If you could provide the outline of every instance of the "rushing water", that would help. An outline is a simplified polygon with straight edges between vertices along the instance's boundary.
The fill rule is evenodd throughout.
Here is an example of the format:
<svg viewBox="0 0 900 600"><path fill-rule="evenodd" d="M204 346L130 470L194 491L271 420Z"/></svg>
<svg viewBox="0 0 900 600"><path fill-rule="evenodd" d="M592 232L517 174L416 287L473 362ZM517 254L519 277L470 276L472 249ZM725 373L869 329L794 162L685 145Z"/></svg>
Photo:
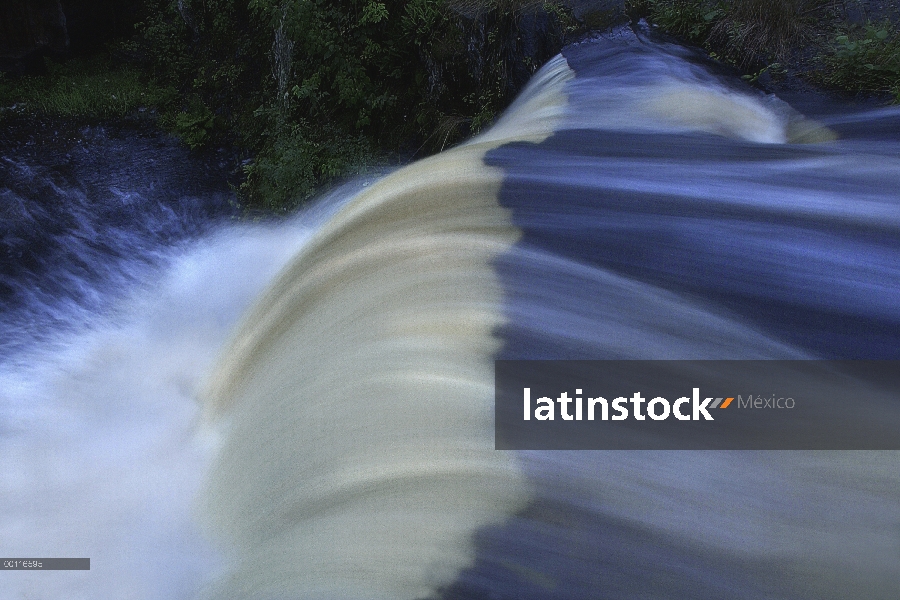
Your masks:
<svg viewBox="0 0 900 600"><path fill-rule="evenodd" d="M814 119L729 79L686 50L621 33L571 46L547 65L499 122L478 139L375 180L340 190L289 222L264 227L229 223L227 195L194 172L179 150L155 139L89 128L61 155L48 157L19 142L3 150L2 362L0 366L0 553L9 556L88 556L90 572L2 572L4 595L15 598L558 598L898 598L900 587L900 469L894 452L501 452L493 450L492 371L495 358L900 358L900 110L824 111Z"/></svg>

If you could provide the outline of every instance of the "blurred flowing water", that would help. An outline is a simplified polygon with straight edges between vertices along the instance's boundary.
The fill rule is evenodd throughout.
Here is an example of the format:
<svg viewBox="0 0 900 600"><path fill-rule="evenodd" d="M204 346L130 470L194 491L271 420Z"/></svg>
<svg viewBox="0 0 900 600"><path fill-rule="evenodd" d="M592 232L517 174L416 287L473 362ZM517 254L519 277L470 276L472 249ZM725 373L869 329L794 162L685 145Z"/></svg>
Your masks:
<svg viewBox="0 0 900 600"><path fill-rule="evenodd" d="M2 170L0 174L0 229L2 236L0 271L0 302L5 320L0 352L4 355L33 342L36 336L46 339L107 308L119 294L146 279L180 243L199 237L236 211L225 178L224 160L192 158L173 140L144 127L77 126L63 123L53 124L36 121L5 122L0 134Z"/></svg>
<svg viewBox="0 0 900 600"><path fill-rule="evenodd" d="M493 450L493 360L500 358L681 359L900 358L900 110L850 110L813 102L801 113L782 100L755 91L688 50L624 30L568 47L545 67L493 128L465 144L372 181L350 183L287 222L265 225L236 223L220 171L158 137L91 127L48 145L48 131L3 137L0 380L0 552L6 556L89 556L90 572L4 572L2 588L12 598L560 598L897 598L900 593L900 470L895 452L501 452Z"/></svg>

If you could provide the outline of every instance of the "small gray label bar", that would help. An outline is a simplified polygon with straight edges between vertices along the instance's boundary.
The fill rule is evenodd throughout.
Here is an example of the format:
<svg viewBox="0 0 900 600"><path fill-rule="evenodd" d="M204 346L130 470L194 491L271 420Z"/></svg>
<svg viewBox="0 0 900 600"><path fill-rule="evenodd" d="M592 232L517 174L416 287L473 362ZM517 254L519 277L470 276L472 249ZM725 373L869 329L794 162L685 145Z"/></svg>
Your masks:
<svg viewBox="0 0 900 600"><path fill-rule="evenodd" d="M90 570L90 558L2 558L0 561L0 567L4 570Z"/></svg>

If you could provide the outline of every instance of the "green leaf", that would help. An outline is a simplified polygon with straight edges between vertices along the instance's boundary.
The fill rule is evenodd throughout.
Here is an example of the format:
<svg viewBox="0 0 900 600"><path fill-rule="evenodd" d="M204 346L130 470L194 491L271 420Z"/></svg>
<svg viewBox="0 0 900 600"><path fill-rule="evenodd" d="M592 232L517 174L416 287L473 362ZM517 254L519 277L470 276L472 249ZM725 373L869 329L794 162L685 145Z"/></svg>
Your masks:
<svg viewBox="0 0 900 600"><path fill-rule="evenodd" d="M371 1L363 8L362 15L359 20L359 25L364 25L370 23L378 23L387 20L388 16L388 11L384 3L380 2Z"/></svg>

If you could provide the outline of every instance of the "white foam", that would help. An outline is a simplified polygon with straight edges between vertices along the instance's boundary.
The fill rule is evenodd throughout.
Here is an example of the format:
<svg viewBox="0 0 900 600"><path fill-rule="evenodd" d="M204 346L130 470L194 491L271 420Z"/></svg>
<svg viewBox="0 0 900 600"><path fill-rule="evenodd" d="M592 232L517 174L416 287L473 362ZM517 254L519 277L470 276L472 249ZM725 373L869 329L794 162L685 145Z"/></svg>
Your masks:
<svg viewBox="0 0 900 600"><path fill-rule="evenodd" d="M168 599L193 597L213 578L220 561L217 550L204 538L197 524L194 502L212 449L198 433L199 406L196 400L198 386L240 314L285 261L296 252L306 235L304 227L293 224L277 228L234 228L207 239L177 257L156 284L138 292L120 306L114 318L98 317L89 329L46 347L39 346L0 371L0 452L5 466L0 472L0 544L6 557L90 557L91 571L3 572L3 597L87 599L102 598Z"/></svg>

